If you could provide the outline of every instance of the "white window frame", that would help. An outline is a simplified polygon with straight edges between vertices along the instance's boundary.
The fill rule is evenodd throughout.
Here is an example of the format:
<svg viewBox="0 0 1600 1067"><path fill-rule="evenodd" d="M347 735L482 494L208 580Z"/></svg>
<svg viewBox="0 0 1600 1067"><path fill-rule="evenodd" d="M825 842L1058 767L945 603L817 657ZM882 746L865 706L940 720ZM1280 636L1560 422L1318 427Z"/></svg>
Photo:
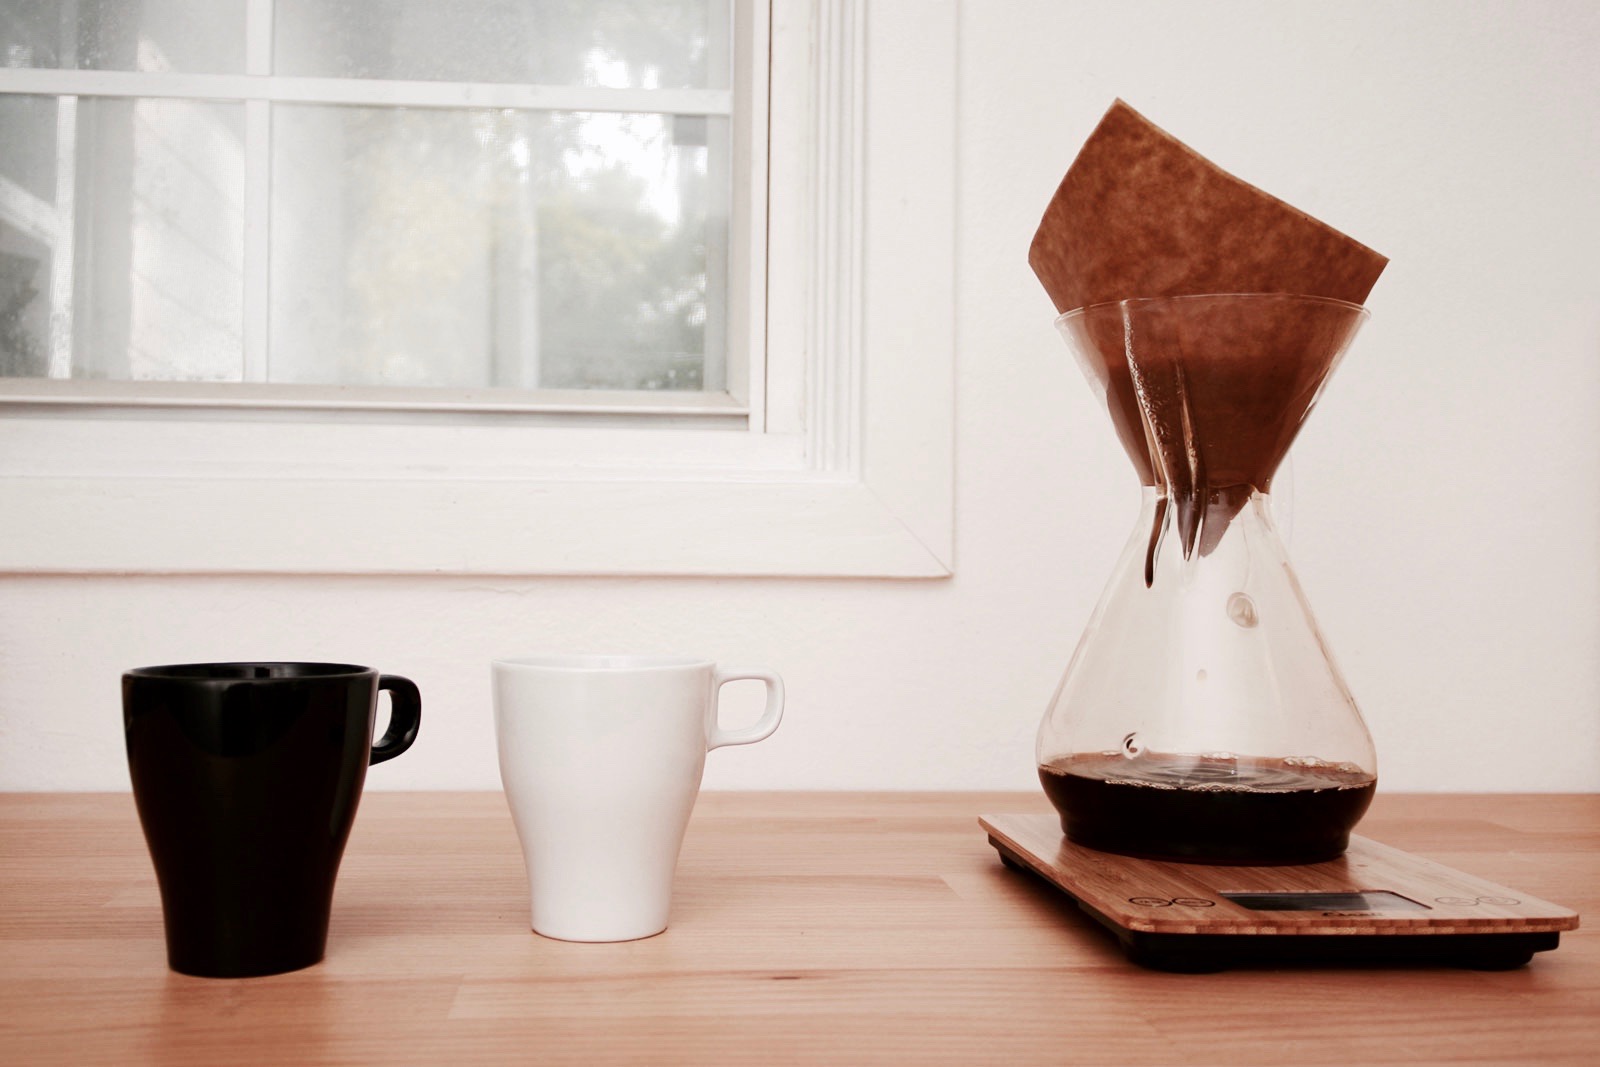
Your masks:
<svg viewBox="0 0 1600 1067"><path fill-rule="evenodd" d="M756 177L736 184L736 210L759 211L760 191L767 192L765 298L743 326L766 347L745 383L730 369L729 395L623 397L599 411L580 396L547 395L512 412L478 405L471 396L421 398L414 422L395 421L392 399L330 389L310 407L338 409L338 419L310 421L295 397L289 410L235 409L204 386L91 409L78 404L98 387L84 384L66 411L56 383L0 384L0 572L947 576L953 568L953 436L956 3L947 0L772 0L769 152L742 163ZM731 272L761 273L736 253ZM736 75L760 79L748 54Z"/></svg>

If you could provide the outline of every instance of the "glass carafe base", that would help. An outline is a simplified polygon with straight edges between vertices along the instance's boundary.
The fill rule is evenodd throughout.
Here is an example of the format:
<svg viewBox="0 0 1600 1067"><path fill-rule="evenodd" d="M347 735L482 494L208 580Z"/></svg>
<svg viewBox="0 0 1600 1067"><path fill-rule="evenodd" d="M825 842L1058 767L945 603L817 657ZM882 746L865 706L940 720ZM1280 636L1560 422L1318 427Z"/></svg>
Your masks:
<svg viewBox="0 0 1600 1067"><path fill-rule="evenodd" d="M1375 791L1376 777L1351 764L1335 764L1312 758L1239 759L1235 757L1145 754L1133 759L1118 751L1067 756L1040 767L1041 785L1061 817L1063 831L1070 841L1097 850L1152 859L1226 865L1285 865L1321 862L1339 857L1348 846L1349 833L1368 808Z"/></svg>

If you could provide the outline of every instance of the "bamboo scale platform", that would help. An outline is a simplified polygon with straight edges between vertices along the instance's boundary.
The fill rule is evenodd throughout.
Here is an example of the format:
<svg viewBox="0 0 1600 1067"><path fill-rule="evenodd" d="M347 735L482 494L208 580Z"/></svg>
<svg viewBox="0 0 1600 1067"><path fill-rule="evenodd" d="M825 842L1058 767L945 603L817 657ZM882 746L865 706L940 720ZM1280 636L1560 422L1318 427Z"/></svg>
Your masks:
<svg viewBox="0 0 1600 1067"><path fill-rule="evenodd" d="M1559 948L1560 933L1578 929L1580 916L1568 909L1352 833L1347 851L1338 858L1314 864L1260 867L1169 862L1103 853L1063 839L1059 820L1052 814L986 815L979 820L1006 865L1037 875L1067 894L1118 938L1129 958L1157 968L1209 973L1239 965L1323 962L1447 963L1493 970L1525 965L1535 953Z"/></svg>
<svg viewBox="0 0 1600 1067"><path fill-rule="evenodd" d="M291 975L229 981L188 978L165 969L158 892L128 795L0 795L0 1063L20 1064L413 1063L1243 1064L1594 1063L1600 1036L1600 856L1600 796L1379 796L1360 833L1388 845L1579 912L1587 923L1518 970L1491 972L1441 967L1248 967L1207 975L1157 973L1128 963L1113 937L1052 887L1004 868L976 818L987 812L1049 813L1042 794L704 794L680 860L672 924L663 936L625 944L585 945L544 940L528 931L524 873L506 805L500 794L367 794L341 871L326 961Z"/></svg>

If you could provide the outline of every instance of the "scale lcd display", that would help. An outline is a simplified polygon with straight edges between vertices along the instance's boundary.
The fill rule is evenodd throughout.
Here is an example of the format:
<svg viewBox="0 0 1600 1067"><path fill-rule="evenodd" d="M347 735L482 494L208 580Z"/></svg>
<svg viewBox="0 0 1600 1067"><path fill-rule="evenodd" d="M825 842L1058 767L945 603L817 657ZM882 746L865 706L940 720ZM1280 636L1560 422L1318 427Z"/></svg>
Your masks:
<svg viewBox="0 0 1600 1067"><path fill-rule="evenodd" d="M1369 891L1365 892L1327 892L1221 893L1224 898L1252 910L1275 911L1327 911L1350 912L1430 910L1428 906L1389 891Z"/></svg>

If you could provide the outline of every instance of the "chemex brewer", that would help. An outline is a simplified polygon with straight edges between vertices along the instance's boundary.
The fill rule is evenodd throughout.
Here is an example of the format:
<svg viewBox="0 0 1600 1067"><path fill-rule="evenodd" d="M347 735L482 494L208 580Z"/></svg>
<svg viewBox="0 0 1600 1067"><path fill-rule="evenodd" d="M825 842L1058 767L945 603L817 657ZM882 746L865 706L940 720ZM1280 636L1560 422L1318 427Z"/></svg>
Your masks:
<svg viewBox="0 0 1600 1067"><path fill-rule="evenodd" d="M1256 865L1313 863L1339 856L1376 790L1376 757L1370 736L1315 624L1275 528L1269 498L1273 475L1366 314L1360 305L1387 261L1384 257L1214 166L1118 101L1084 145L1045 213L1028 258L1061 313L1057 324L1095 388L1144 487L1140 518L1040 726L1037 751L1040 778L1070 841L1096 849L1158 859Z"/></svg>

